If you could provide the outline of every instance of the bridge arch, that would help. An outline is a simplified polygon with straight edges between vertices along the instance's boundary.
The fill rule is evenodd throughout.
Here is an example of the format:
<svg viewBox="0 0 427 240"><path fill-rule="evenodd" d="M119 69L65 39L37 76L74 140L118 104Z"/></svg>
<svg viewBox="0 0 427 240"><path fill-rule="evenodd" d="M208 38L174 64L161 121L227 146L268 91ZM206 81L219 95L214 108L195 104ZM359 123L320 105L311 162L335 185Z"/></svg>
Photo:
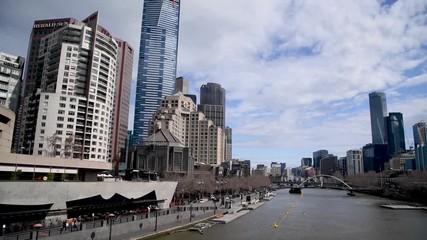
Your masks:
<svg viewBox="0 0 427 240"><path fill-rule="evenodd" d="M308 178L298 185L299 187L303 187L306 182L313 179L321 177L329 177L339 181L340 182L344 184L347 188L352 189L353 189L352 187L341 179L337 177L330 175L323 174L319 174L317 175L312 176L314 177L310 177Z"/></svg>

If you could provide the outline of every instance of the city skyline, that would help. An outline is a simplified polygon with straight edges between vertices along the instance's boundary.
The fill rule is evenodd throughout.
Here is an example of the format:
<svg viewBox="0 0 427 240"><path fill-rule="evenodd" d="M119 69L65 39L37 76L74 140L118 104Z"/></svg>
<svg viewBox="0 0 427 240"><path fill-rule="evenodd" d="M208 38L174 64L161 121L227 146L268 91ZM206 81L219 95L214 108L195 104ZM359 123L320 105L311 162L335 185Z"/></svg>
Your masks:
<svg viewBox="0 0 427 240"><path fill-rule="evenodd" d="M427 118L427 92L426 55L427 27L419 20L426 17L424 1L362 1L354 2L332 1L327 2L255 1L213 1L207 6L198 1L184 1L181 6L179 49L177 76L182 76L190 81L189 94L198 94L200 86L209 82L221 84L227 91L226 116L226 125L233 129L233 158L251 160L253 165L274 162L286 162L291 167L299 165L302 157L311 157L314 151L325 149L336 156L345 156L347 150L360 148L371 141L368 93L375 91L386 92L389 112L402 112L404 119L407 149L413 144L412 125ZM143 1L129 1L124 4L113 1L76 1L69 5L61 1L45 1L31 2L5 0L0 13L1 51L26 58L29 36L34 20L71 17L81 19L95 11L100 11L100 24L114 35L128 42L137 50L139 43ZM132 94L134 98L138 59L135 55ZM129 116L130 120L129 127L133 126L133 116Z"/></svg>

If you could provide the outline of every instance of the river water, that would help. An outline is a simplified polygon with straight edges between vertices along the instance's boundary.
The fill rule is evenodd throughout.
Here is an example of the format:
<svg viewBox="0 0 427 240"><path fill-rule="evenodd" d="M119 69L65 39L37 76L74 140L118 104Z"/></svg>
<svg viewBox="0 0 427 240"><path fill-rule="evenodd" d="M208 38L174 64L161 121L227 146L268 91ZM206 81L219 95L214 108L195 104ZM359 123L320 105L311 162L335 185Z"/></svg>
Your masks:
<svg viewBox="0 0 427 240"><path fill-rule="evenodd" d="M275 198L270 201L266 201L264 205L246 215L227 224L217 224L210 228L205 230L203 235L197 232L180 232L159 238L158 240L242 240L251 240L278 239L282 240L303 239L329 240L333 239L360 240L380 239L389 240L404 240L409 239L420 240L427 239L427 210L396 210L381 208L380 204L408 204L357 193L355 197L347 196L345 191L322 189L303 189L302 195L294 194L289 194L287 190L278 190Z"/></svg>

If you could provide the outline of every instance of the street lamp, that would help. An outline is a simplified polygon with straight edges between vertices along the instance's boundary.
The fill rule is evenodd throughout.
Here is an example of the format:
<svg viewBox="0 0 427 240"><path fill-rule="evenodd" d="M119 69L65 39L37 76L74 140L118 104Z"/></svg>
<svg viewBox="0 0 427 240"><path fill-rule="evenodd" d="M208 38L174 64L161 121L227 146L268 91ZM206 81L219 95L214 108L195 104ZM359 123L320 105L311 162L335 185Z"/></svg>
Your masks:
<svg viewBox="0 0 427 240"><path fill-rule="evenodd" d="M109 240L111 240L112 231L112 227L114 220L114 216L116 216L112 213L111 212L108 216L110 228L109 235Z"/></svg>
<svg viewBox="0 0 427 240"><path fill-rule="evenodd" d="M33 226L36 230L36 238L34 239L38 240L39 229L43 227L44 226L40 223L36 223L38 224L34 224Z"/></svg>

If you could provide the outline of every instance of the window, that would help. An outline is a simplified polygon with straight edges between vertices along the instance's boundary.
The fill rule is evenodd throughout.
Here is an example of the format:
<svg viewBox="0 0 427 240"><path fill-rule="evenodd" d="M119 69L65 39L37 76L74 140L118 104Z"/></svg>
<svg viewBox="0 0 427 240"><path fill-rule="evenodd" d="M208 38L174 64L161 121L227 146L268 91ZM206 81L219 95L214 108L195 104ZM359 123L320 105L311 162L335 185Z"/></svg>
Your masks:
<svg viewBox="0 0 427 240"><path fill-rule="evenodd" d="M62 123L58 123L57 126L57 128L63 128L63 124Z"/></svg>
<svg viewBox="0 0 427 240"><path fill-rule="evenodd" d="M66 104L65 106L65 103L59 103L59 107L64 108L65 108Z"/></svg>
<svg viewBox="0 0 427 240"><path fill-rule="evenodd" d="M58 110L58 114L65 114L65 111L63 110Z"/></svg>
<svg viewBox="0 0 427 240"><path fill-rule="evenodd" d="M46 118L46 115L42 115L42 120L46 120L47 116Z"/></svg>
<svg viewBox="0 0 427 240"><path fill-rule="evenodd" d="M73 125L69 124L67 125L67 129L73 129Z"/></svg>

